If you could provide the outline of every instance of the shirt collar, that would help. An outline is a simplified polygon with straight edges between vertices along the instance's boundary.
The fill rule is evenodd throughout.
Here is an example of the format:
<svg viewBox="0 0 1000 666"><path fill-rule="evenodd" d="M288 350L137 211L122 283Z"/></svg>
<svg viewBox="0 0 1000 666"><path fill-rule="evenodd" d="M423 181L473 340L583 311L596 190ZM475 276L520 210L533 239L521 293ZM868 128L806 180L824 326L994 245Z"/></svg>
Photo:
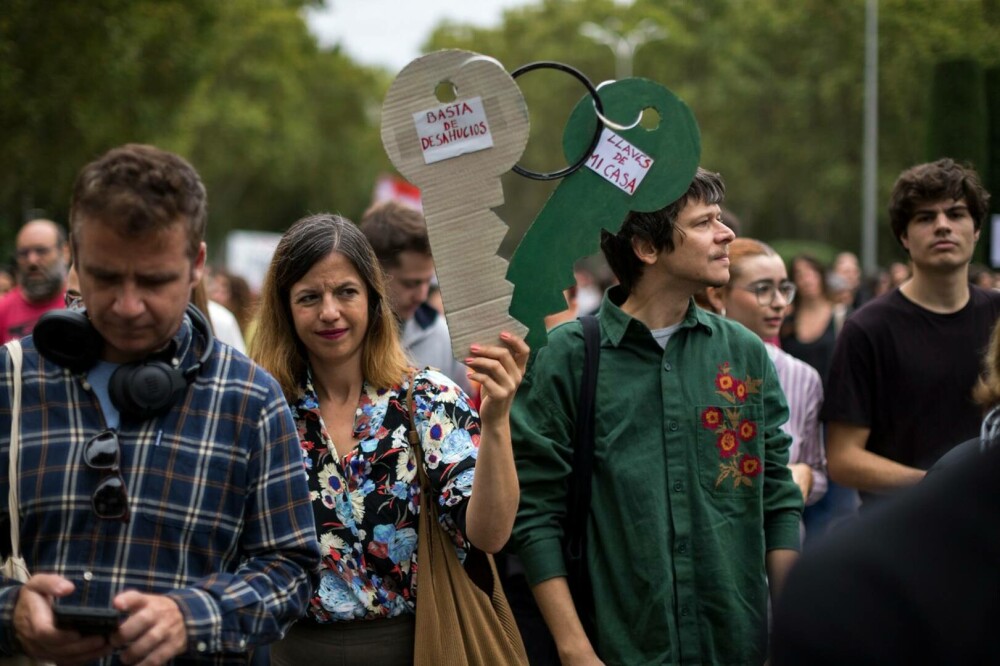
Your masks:
<svg viewBox="0 0 1000 666"><path fill-rule="evenodd" d="M621 310L620 306L625 300L625 294L619 285L607 290L603 298L599 313L603 331L612 345L618 347L631 329L633 335L638 335L652 339L648 327L640 321ZM686 315L681 324L680 329L697 328L711 335L713 331L711 316L705 311L697 306L691 297Z"/></svg>

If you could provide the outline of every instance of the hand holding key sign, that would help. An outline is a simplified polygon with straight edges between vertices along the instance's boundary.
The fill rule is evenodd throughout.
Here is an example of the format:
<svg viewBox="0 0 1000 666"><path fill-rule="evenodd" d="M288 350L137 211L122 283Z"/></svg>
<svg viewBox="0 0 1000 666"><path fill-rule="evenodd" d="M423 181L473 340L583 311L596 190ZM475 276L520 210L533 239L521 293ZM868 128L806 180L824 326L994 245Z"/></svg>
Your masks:
<svg viewBox="0 0 1000 666"><path fill-rule="evenodd" d="M421 188L424 214L451 337L453 352L462 360L473 343L493 343L502 330L521 337L527 329L508 314L512 286L504 279L508 263L495 254L508 229L492 209L504 203L500 178L521 156L528 139L528 114L521 91L497 60L467 51L451 50L435 52L414 60L402 70L389 89L383 107L382 140L391 161L406 178Z"/></svg>
<svg viewBox="0 0 1000 666"><path fill-rule="evenodd" d="M700 161L700 136L695 118L687 106L665 87L648 79L630 78L600 87L599 94L604 107L603 117L622 123L633 123L626 129L605 129L584 167L569 175L556 189L525 234L510 261L506 278L515 285L510 313L531 330L526 339L533 350L545 345L544 316L565 309L562 291L574 284L573 264L578 258L598 252L601 227L616 231L630 211L654 212L678 199L688 189ZM591 144L599 119L589 94L578 103L570 116L562 139L567 161L575 161ZM656 124L634 122L645 112L659 120Z"/></svg>

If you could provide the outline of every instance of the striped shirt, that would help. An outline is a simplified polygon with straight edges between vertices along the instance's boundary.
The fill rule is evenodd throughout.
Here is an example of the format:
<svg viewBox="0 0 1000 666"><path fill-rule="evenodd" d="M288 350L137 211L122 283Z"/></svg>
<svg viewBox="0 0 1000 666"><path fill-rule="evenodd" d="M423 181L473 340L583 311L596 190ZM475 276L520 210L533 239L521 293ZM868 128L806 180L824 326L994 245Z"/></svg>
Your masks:
<svg viewBox="0 0 1000 666"><path fill-rule="evenodd" d="M779 381L788 403L790 415L782 429L793 437L789 453L789 463L805 463L813 470L812 488L805 504L810 505L820 500L826 493L828 484L823 430L819 421L819 414L823 401L823 388L819 373L811 366L771 344L766 344L769 355L774 363Z"/></svg>
<svg viewBox="0 0 1000 666"><path fill-rule="evenodd" d="M249 648L276 640L304 613L319 560L318 544L294 420L276 381L242 354L219 342L185 395L163 416L137 423L124 420L118 430L121 475L126 483L130 516L128 522L98 519L92 508L92 494L104 475L83 463L85 442L107 428L97 397L83 375L76 375L40 357L30 336L24 339L19 485L22 552L32 573L57 573L71 580L77 588L66 602L108 608L115 595L127 589L170 596L182 610L188 634L188 652L174 663L247 664ZM6 349L0 351L0 497L7 497L12 381ZM0 653L13 651L12 613L19 585L5 578L0 581ZM187 318L173 342L174 366L189 367L201 352ZM8 553L9 517L6 502L0 509L0 550ZM118 664L117 655L104 661Z"/></svg>

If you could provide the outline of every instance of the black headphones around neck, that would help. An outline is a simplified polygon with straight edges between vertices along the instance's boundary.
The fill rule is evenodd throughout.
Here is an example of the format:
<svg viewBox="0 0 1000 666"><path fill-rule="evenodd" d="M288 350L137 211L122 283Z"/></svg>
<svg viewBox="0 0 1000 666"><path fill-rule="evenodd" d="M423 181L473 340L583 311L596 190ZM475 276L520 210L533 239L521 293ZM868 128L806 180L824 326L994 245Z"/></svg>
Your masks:
<svg viewBox="0 0 1000 666"><path fill-rule="evenodd" d="M212 328L204 314L192 304L188 304L187 311L194 327L205 339L204 350L197 362L184 371L154 357L140 361L123 364L114 371L109 382L109 397L123 420L144 421L166 413L194 379L211 356L214 340ZM75 373L85 372L94 366L100 358L105 342L81 308L48 311L39 318L32 332L35 346L43 357Z"/></svg>

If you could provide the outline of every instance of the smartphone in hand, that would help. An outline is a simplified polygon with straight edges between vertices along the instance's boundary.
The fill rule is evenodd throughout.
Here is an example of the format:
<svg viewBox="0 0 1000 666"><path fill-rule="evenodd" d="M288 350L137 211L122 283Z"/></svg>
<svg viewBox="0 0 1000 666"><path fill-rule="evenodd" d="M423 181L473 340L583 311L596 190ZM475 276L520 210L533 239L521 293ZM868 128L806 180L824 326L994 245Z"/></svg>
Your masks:
<svg viewBox="0 0 1000 666"><path fill-rule="evenodd" d="M124 614L112 608L104 608L56 604L53 608L56 628L74 630L83 635L107 635L113 633L124 619Z"/></svg>

